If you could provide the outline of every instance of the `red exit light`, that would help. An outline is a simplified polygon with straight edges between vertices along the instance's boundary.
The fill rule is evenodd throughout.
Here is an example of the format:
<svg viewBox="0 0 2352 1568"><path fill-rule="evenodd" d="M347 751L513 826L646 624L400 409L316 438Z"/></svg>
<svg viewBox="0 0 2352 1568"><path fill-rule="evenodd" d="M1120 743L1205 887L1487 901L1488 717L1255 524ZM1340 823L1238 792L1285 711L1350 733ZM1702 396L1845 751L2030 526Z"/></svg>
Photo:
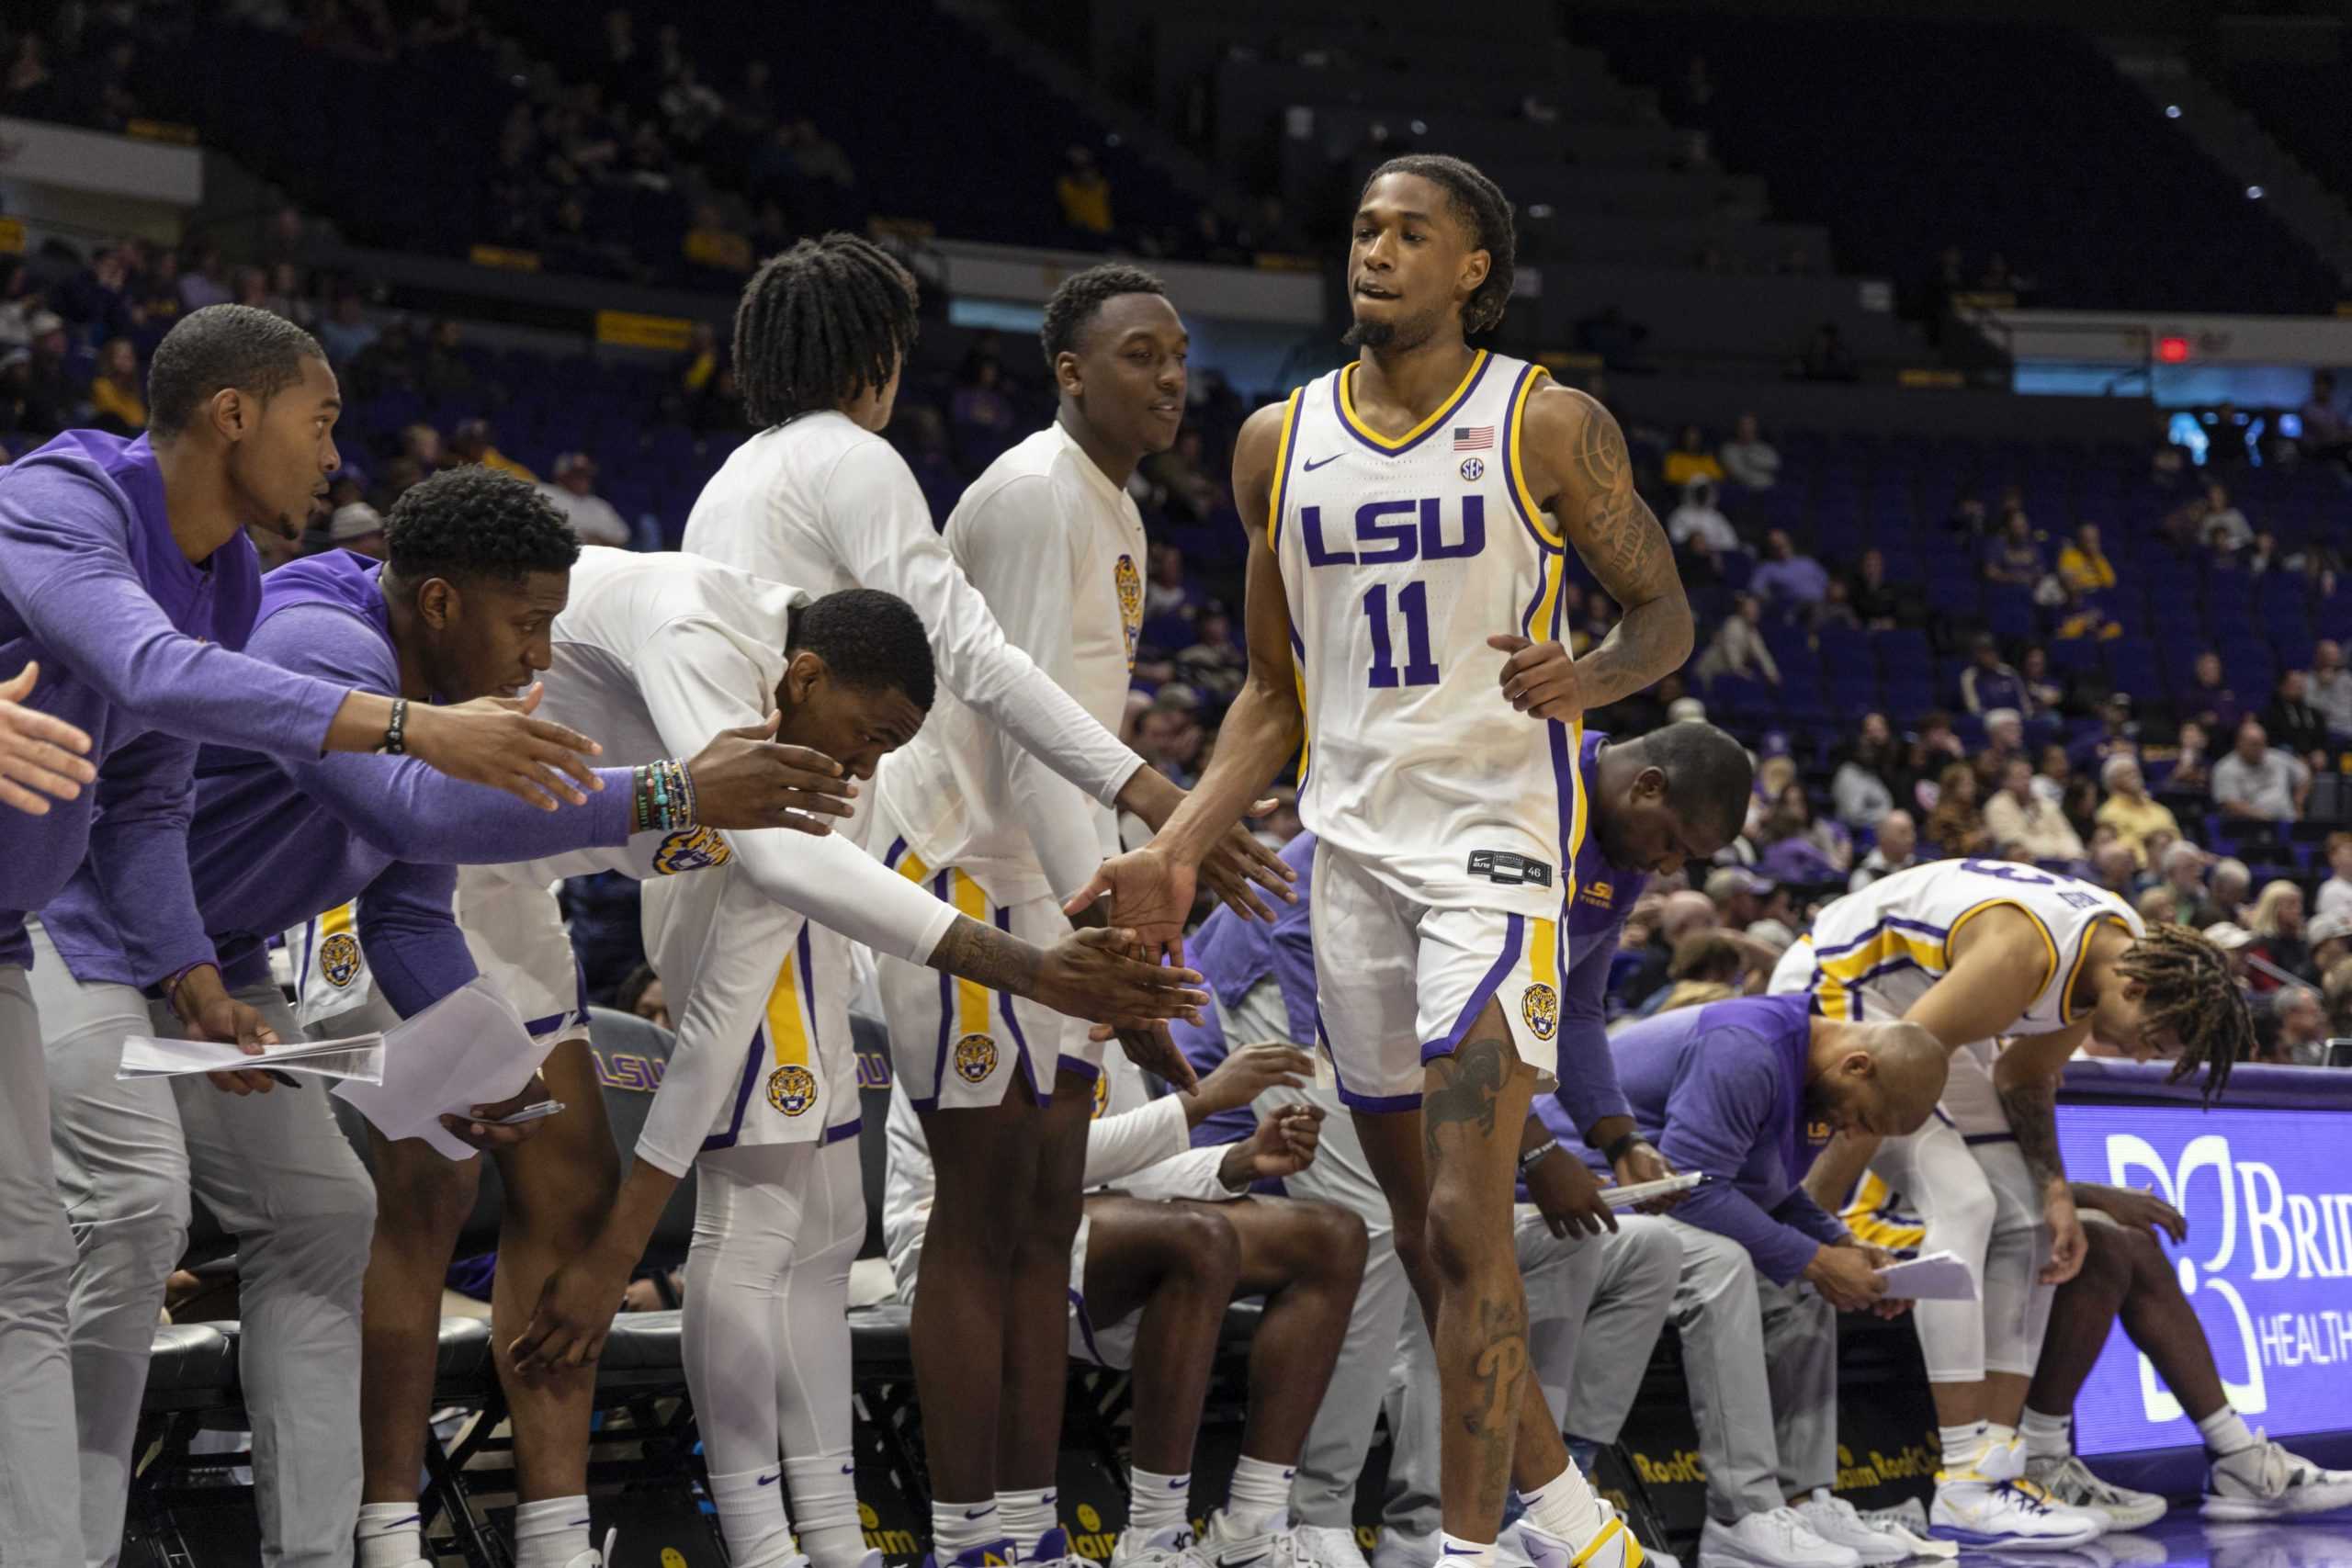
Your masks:
<svg viewBox="0 0 2352 1568"><path fill-rule="evenodd" d="M2189 344L2188 339L2181 335L2165 335L2159 337L2156 344L2156 357L2161 362L2168 364L2177 364L2185 362L2189 356Z"/></svg>

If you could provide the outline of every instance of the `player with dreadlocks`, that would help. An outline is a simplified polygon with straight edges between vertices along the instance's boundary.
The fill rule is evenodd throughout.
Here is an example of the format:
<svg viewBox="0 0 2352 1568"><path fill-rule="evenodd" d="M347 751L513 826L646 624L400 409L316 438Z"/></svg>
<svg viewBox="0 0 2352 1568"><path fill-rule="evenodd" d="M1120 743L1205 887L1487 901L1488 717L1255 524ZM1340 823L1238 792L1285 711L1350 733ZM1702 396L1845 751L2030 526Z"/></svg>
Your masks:
<svg viewBox="0 0 2352 1568"><path fill-rule="evenodd" d="M1299 811L1318 838L1312 905L1319 1007L1339 1087L1391 1212L1396 1248L1432 1327L1441 1404L1442 1556L1460 1568L1485 1568L1512 1482L1527 1505L1520 1540L1541 1568L1633 1568L1643 1551L1580 1478L1529 1367L1527 1311L1514 1235L1514 1178L1552 1146L1531 1104L1569 1076L1614 1085L1606 1054L1561 1047L1567 899L1589 815L1577 784L1583 713L1645 689L1688 656L1692 618L1661 527L1635 491L1623 433L1587 394L1551 384L1541 367L1473 345L1502 323L1515 273L1511 208L1492 181L1459 158L1413 154L1378 166L1359 196L1347 265L1354 361L1251 416L1237 443L1234 491L1250 532L1247 598L1249 676L1193 796L1151 844L1104 867L1115 922L1177 946L1204 852L1307 742ZM1559 640L1565 555L1572 546L1624 615L1600 648L1574 661ZM1664 1175L1657 1152L1631 1139L1623 1150L1634 1175ZM1659 868L1678 868L1694 845L1676 840Z"/></svg>
<svg viewBox="0 0 2352 1568"><path fill-rule="evenodd" d="M913 605L930 636L947 722L978 776L901 789L895 763L875 794L899 807L887 832L865 801L842 829L970 915L1048 944L1070 929L1057 905L1091 879L1114 837L1100 830L1113 807L1163 823L1184 793L1120 742L1104 722L1121 712L1135 628L1125 602L1140 596L1141 526L1118 487L1141 456L1173 443L1182 405L1183 328L1154 283L1125 275L1067 328L1051 366L1064 394L1101 417L1033 439L1050 459L1007 508L983 477L944 537L906 462L882 438L917 331L915 281L886 251L838 232L801 243L764 263L746 287L736 316L735 369L756 434L712 478L691 513L683 546L762 578L821 592L852 587L886 590ZM902 1055L899 1071L939 1116L931 1135L957 1216L977 1194L979 1217L940 1228L912 1329L931 1451L938 1555L1011 1558L997 1494L998 1369L1007 1361L1051 1367L1046 1384L1060 1398L1070 1235L1076 1225L1088 1095L1070 1106L1055 1090L1062 1043L1086 1044L1013 998L1011 983L940 988L931 976L933 1022L920 1063ZM786 1455L792 1521L818 1568L853 1568L863 1553L842 1414L839 1452ZM767 1562L793 1539L761 1461L714 1455L715 1480L760 1500L760 1510L721 1508L738 1563ZM1249 886L1287 888L1288 868L1238 827L1222 843L1218 889L1247 912L1271 915ZM1001 623L994 609L1015 575L1046 592L1048 551L1069 557L1057 592ZM1137 1063L1187 1089L1194 1075L1163 1033L1125 1041ZM1052 1527L1049 1489L1011 1497L1028 1556ZM1005 536L982 564L970 548L967 513L993 503ZM846 986L821 992L818 1038L846 1036ZM1083 505L1073 519L1030 514L1043 489ZM818 969L833 964L838 937L811 929ZM648 919L659 920L669 890L649 888ZM1079 615L1090 630L1072 647Z"/></svg>
<svg viewBox="0 0 2352 1568"><path fill-rule="evenodd" d="M1858 1235L1881 1246L1889 1215L1908 1209L1924 1221L1926 1251L1951 1250L1969 1262L1980 1283L1975 1300L1920 1303L1916 1314L1944 1450L1930 1519L1938 1533L1973 1544L2056 1548L2093 1540L2105 1525L2102 1515L2062 1504L2027 1480L2018 1425L2050 1317L2052 1293L2082 1269L2088 1243L2057 1144L2053 1104L2064 1062L2094 1038L2137 1058L2175 1057L2174 1081L2204 1067L2209 1104L2254 1040L2251 1014L2222 953L2198 934L2174 927L2150 931L2126 904L2088 883L2007 862L1960 858L1910 869L1829 904L1773 972L1773 992L1811 992L1817 1010L1832 1018L1898 1017L1928 1027L1952 1052L1952 1067L1938 1119L1914 1135L1883 1141L1840 1134L1807 1181L1840 1208L1867 1164L1870 1173L1848 1213Z"/></svg>

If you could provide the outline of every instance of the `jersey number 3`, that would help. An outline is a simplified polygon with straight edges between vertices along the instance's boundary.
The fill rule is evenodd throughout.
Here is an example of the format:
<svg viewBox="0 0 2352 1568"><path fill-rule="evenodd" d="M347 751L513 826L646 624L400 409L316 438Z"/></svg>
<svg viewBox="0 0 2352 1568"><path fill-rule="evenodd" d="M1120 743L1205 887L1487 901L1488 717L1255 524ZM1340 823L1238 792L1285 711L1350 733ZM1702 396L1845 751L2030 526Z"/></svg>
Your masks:
<svg viewBox="0 0 2352 1568"><path fill-rule="evenodd" d="M1433 685L1439 682L1441 671L1431 654L1425 582L1417 580L1401 587L1396 594L1396 609L1404 620L1407 660L1400 673L1396 664L1390 626L1388 586L1377 584L1364 592L1362 604L1369 624L1373 658L1367 683L1374 689Z"/></svg>

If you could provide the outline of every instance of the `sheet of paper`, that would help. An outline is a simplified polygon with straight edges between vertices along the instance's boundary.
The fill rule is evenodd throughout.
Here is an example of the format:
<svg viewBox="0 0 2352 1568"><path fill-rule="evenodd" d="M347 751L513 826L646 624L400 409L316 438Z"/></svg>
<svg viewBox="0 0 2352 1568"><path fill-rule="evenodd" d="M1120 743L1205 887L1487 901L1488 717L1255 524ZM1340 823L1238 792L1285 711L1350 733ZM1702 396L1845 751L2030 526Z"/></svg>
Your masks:
<svg viewBox="0 0 2352 1568"><path fill-rule="evenodd" d="M290 1072L304 1072L328 1078L377 1083L382 1075L384 1036L379 1032L323 1041L298 1040L269 1047L259 1056L248 1055L231 1043L164 1039L146 1036L126 1036L117 1075L119 1079L165 1077L229 1070L247 1070L266 1067Z"/></svg>
<svg viewBox="0 0 2352 1568"><path fill-rule="evenodd" d="M1621 1209L1695 1188L1705 1179L1700 1172L1687 1172L1652 1181L1602 1188L1601 1195L1606 1204L1612 1209Z"/></svg>
<svg viewBox="0 0 2352 1568"><path fill-rule="evenodd" d="M1951 1251L1942 1251L1876 1270L1887 1285L1887 1298L1900 1300L1974 1300L1977 1294L1973 1279L1965 1262Z"/></svg>
<svg viewBox="0 0 2352 1568"><path fill-rule="evenodd" d="M447 1132L438 1122L442 1114L465 1114L475 1106L504 1100L520 1092L538 1066L545 1050L526 1032L517 1011L489 982L480 977L391 1031L384 1037L382 1082L375 1085L345 1084L334 1092L358 1109L389 1139L422 1137L450 1159L469 1159L477 1151Z"/></svg>

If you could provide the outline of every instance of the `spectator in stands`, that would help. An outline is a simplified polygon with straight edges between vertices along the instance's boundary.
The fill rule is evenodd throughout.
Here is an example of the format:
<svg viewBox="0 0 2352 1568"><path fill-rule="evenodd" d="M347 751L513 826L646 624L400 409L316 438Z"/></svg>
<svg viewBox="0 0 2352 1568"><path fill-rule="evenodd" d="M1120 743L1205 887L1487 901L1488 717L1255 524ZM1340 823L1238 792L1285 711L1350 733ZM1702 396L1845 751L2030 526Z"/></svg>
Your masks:
<svg viewBox="0 0 2352 1568"><path fill-rule="evenodd" d="M1014 439L1015 411L1001 384L1001 364L994 352L984 345L976 347L966 357L949 403L949 425L958 457L968 471L978 472L1003 452Z"/></svg>
<svg viewBox="0 0 2352 1568"><path fill-rule="evenodd" d="M2105 841L2093 845L2090 855L2090 881L2129 904L2136 892L2135 859L2132 850L2110 833Z"/></svg>
<svg viewBox="0 0 2352 1568"><path fill-rule="evenodd" d="M2181 711L2213 733L2233 733L2244 712L2236 696L2226 682L2219 655L2209 649L2199 654L2193 665L2191 688L2180 699Z"/></svg>
<svg viewBox="0 0 2352 1568"><path fill-rule="evenodd" d="M2273 699L2261 717L2265 728L2284 750L2309 761L2315 770L2326 766L2324 753L2327 746L2328 726L2324 716L2307 698L2307 677L2302 671L2288 670L2280 673Z"/></svg>
<svg viewBox="0 0 2352 1568"><path fill-rule="evenodd" d="M477 463L508 474L527 483L537 484L537 477L529 468L502 453L494 444L494 431L487 419L474 418L460 423L453 434L449 445L455 463Z"/></svg>
<svg viewBox="0 0 2352 1568"><path fill-rule="evenodd" d="M2312 916L2306 922L2304 938L2307 947L2306 973L2312 977L2324 978L2347 958L2352 958L2352 915L2338 913L2324 913Z"/></svg>
<svg viewBox="0 0 2352 1568"><path fill-rule="evenodd" d="M1760 436L1757 416L1751 412L1739 415L1734 438L1722 446L1718 454L1723 470L1734 483L1754 492L1770 489L1776 484L1782 459L1777 449Z"/></svg>
<svg viewBox="0 0 2352 1568"><path fill-rule="evenodd" d="M29 353L28 387L33 402L62 415L76 407L81 400L79 383L84 378L75 374L74 358L65 321L52 310L37 311L30 320L31 341Z"/></svg>
<svg viewBox="0 0 2352 1568"><path fill-rule="evenodd" d="M232 302L232 294L223 280L226 276L219 246L206 242L184 253L179 290L184 314L210 305Z"/></svg>
<svg viewBox="0 0 2352 1568"><path fill-rule="evenodd" d="M582 451L559 455L553 466L554 482L538 486L540 492L560 511L582 544L628 547L633 539L632 530L610 502L594 492L597 468L594 459Z"/></svg>
<svg viewBox="0 0 2352 1568"><path fill-rule="evenodd" d="M349 550L379 559L387 558L383 517L374 508L363 502L355 502L337 508L330 518L327 535L332 547Z"/></svg>
<svg viewBox="0 0 2352 1568"><path fill-rule="evenodd" d="M2210 736L2203 723L2191 719L2181 724L2177 741L2174 762L2165 786L2167 793L2180 795L2209 792L2211 780Z"/></svg>
<svg viewBox="0 0 2352 1568"><path fill-rule="evenodd" d="M2149 926L2182 923L2178 897L2172 886L2160 882L2143 890L2134 903L2134 908Z"/></svg>
<svg viewBox="0 0 2352 1568"><path fill-rule="evenodd" d="M1641 1010L1660 996L1669 980L1672 953L1693 934L1722 929L1716 902L1705 892L1685 889L1664 895L1655 907L1654 917L1645 921L1636 916L1629 919L1623 938L1627 952L1639 951L1639 963L1616 988L1620 998L1629 1009Z"/></svg>
<svg viewBox="0 0 2352 1568"><path fill-rule="evenodd" d="M1181 618L1189 621L1195 613L1202 595L1188 575L1182 549L1172 544L1156 543L1148 547L1149 581L1146 589L1144 617L1148 621Z"/></svg>
<svg viewBox="0 0 2352 1568"><path fill-rule="evenodd" d="M2028 515L2020 509L2007 513L2000 530L1985 546L1984 556L1984 576L1988 582L2030 590L2038 585L2048 570L2045 558Z"/></svg>
<svg viewBox="0 0 2352 1568"><path fill-rule="evenodd" d="M2086 847L2058 804L2043 799L2033 788L2033 769L2023 758L2015 758L2005 765L1999 787L1984 804L1983 815L1984 826L1996 845L2018 844L2034 862L2072 863L2084 859Z"/></svg>
<svg viewBox="0 0 2352 1568"><path fill-rule="evenodd" d="M1767 535L1765 560L1757 567L1750 579L1750 592L1780 604L1805 606L1817 606L1827 594L1828 574L1815 558L1798 552L1786 530L1773 529Z"/></svg>
<svg viewBox="0 0 2352 1568"><path fill-rule="evenodd" d="M1886 812L1877 822L1877 841L1854 870L1849 880L1849 892L1858 892L1881 877L1906 869L1919 863L1917 831L1913 818L1907 811L1896 809Z"/></svg>
<svg viewBox="0 0 2352 1568"><path fill-rule="evenodd" d="M2280 877L2264 886L2245 923L2256 940L2250 955L2290 975L2308 977L2309 955L2303 939L2305 906L2301 888L2292 882ZM2250 965L2249 983L2256 991L2267 991L2283 983Z"/></svg>
<svg viewBox="0 0 2352 1568"><path fill-rule="evenodd" d="M2032 780L2032 786L2038 797L2051 802L2063 804L2067 797L2074 775L2064 747L2053 742L2041 748Z"/></svg>
<svg viewBox="0 0 2352 1568"><path fill-rule="evenodd" d="M2352 453L2352 428L2335 404L2335 379L2333 372L2324 369L2314 372L2310 395L2298 411L2302 431L2297 441L2304 457L2318 461L2344 462Z"/></svg>
<svg viewBox="0 0 2352 1568"><path fill-rule="evenodd" d="M1972 640L1971 663L1959 677L1959 694L1965 712L1981 716L2003 708L2023 711L2030 706L2031 699L2018 671L2001 660L1996 641L1990 633L1980 633Z"/></svg>
<svg viewBox="0 0 2352 1568"><path fill-rule="evenodd" d="M2253 544L2254 531L2245 514L2232 502L2226 485L2217 479L2209 481L2205 491L2206 509L2199 526L2199 540L2216 555L2233 556Z"/></svg>
<svg viewBox="0 0 2352 1568"><path fill-rule="evenodd" d="M461 352L462 330L456 320L445 317L433 321L418 369L418 384L430 399L439 401L472 392L477 387L477 377ZM528 480L534 477L525 473L517 475Z"/></svg>
<svg viewBox="0 0 2352 1568"><path fill-rule="evenodd" d="M2330 1033L2337 1038L2352 1037L2352 958L2338 961L2324 976L2324 1000Z"/></svg>
<svg viewBox="0 0 2352 1568"><path fill-rule="evenodd" d="M1199 700L1188 688L1172 683L1162 688L1137 722L1134 743L1136 752L1149 764L1188 788L1196 779L1195 768L1205 739L1196 716Z"/></svg>
<svg viewBox="0 0 2352 1568"><path fill-rule="evenodd" d="M1066 151L1064 170L1056 181L1055 193L1065 226L1080 237L1097 241L1110 234L1113 225L1110 185L1087 147L1073 144Z"/></svg>
<svg viewBox="0 0 2352 1568"><path fill-rule="evenodd" d="M2185 840L2176 840L2165 848L2155 863L2162 878L2161 885L2174 890L2180 921L2199 928L2213 922L2199 918L2212 904L2205 884L2205 869L2212 857L2197 846ZM2215 913L2213 919L2224 918L2222 914Z"/></svg>
<svg viewBox="0 0 2352 1568"><path fill-rule="evenodd" d="M34 276L28 265L19 258L0 259L0 354L19 349L29 350L32 335L29 325L33 315L46 308L43 297L36 288Z"/></svg>
<svg viewBox="0 0 2352 1568"><path fill-rule="evenodd" d="M617 1009L666 1029L673 1028L663 983L649 964L640 964L631 970L616 989L614 1004Z"/></svg>
<svg viewBox="0 0 2352 1568"><path fill-rule="evenodd" d="M2233 752L2212 766L2211 795L2221 814L2236 819L2290 823L2299 820L2312 784L2312 771L2301 759L2269 746L2267 732L2259 722L2249 717L2239 726Z"/></svg>
<svg viewBox="0 0 2352 1568"><path fill-rule="evenodd" d="M1233 639L1230 615L1221 604L1213 602L1204 607L1197 621L1198 640L1177 654L1176 662L1182 680L1213 698L1219 710L1239 693L1247 672L1247 654Z"/></svg>
<svg viewBox="0 0 2352 1568"><path fill-rule="evenodd" d="M339 367L350 362L377 341L379 330L363 316L361 299L356 292L345 291L336 296L328 319L321 323L317 333L332 362Z"/></svg>
<svg viewBox="0 0 2352 1568"><path fill-rule="evenodd" d="M1889 629L1910 617L1909 596L1886 581L1884 558L1880 548L1866 548L1849 582L1848 596L1855 615L1866 630Z"/></svg>
<svg viewBox="0 0 2352 1568"><path fill-rule="evenodd" d="M2347 671L2341 646L2333 639L2322 639L2314 645L2307 699L2319 710L2330 732L2352 737L2352 671Z"/></svg>
<svg viewBox="0 0 2352 1568"><path fill-rule="evenodd" d="M2171 808L2145 794L2143 774L2135 758L2118 751L2100 764L2099 782L2108 797L2098 807L2097 822L2114 829L2118 840L2132 852L2137 866L2153 870L2148 846L2149 838L2164 832L2177 838L2180 827Z"/></svg>
<svg viewBox="0 0 2352 1568"><path fill-rule="evenodd" d="M1760 838L1754 840L1758 874L1778 884L1811 886L1843 882L1852 866L1851 840L1836 821L1815 821L1804 784L1793 781L1781 787L1765 819Z"/></svg>
<svg viewBox="0 0 2352 1568"><path fill-rule="evenodd" d="M1966 761L1953 761L1945 766L1939 778L1938 795L1928 821L1928 838L1941 854L1948 857L1985 854L1995 848L1993 835L1987 830L1978 802L1978 785L1974 768Z"/></svg>
<svg viewBox="0 0 2352 1568"><path fill-rule="evenodd" d="M2133 717L2131 694L2120 692L2109 695L2099 706L2100 728L2074 741L2068 748L2070 761L2079 770L2091 770L2112 756L2122 755L2137 759L2140 751Z"/></svg>
<svg viewBox="0 0 2352 1568"><path fill-rule="evenodd" d="M2352 832L2337 831L2327 836L2325 850L2331 875L2319 886L2316 908L2322 915L2352 917Z"/></svg>
<svg viewBox="0 0 2352 1568"><path fill-rule="evenodd" d="M2199 913L2211 916L2213 920L2235 923L2250 919L2247 903L2252 888L2251 871L2242 860L2224 856L2213 862L2208 878L2210 889L2206 902Z"/></svg>
<svg viewBox="0 0 2352 1568"><path fill-rule="evenodd" d="M1719 485L1725 479L1725 470L1715 456L1707 449L1700 426L1692 423L1685 426L1673 447L1664 457L1662 469L1664 480L1669 486L1685 489L1692 479L1703 479Z"/></svg>
<svg viewBox="0 0 2352 1568"><path fill-rule="evenodd" d="M1747 956L1729 934L1716 929L1688 936L1675 945L1668 971L1669 987L1651 1012L1661 1013L1692 1006L1702 1006L1743 993L1750 977Z"/></svg>
<svg viewBox="0 0 2352 1568"><path fill-rule="evenodd" d="M1855 744L1837 770L1832 782L1832 795L1838 820L1853 829L1875 829L1895 802L1888 775L1895 761L1895 743L1884 714L1873 712L1864 715Z"/></svg>
<svg viewBox="0 0 2352 1568"><path fill-rule="evenodd" d="M1225 489L1210 473L1201 430L1188 425L1181 431L1176 445L1167 451L1148 456L1138 469L1159 491L1161 503L1174 520L1207 524L1227 505Z"/></svg>
<svg viewBox="0 0 2352 1568"><path fill-rule="evenodd" d="M2028 647L2019 664L2019 675L2032 712L2038 715L2056 714L2065 708L2068 703L2068 688L2051 670L2047 651L2038 644Z"/></svg>
<svg viewBox="0 0 2352 1568"><path fill-rule="evenodd" d="M146 428L147 417L143 381L135 348L127 337L114 337L99 351L98 370L89 389L92 421L96 427L120 435L134 435Z"/></svg>
<svg viewBox="0 0 2352 1568"><path fill-rule="evenodd" d="M1667 525L1669 538L1678 548L1690 549L1704 554L1742 551L1745 546L1729 520L1714 504L1715 491L1713 482L1700 476L1682 486L1682 500L1669 514Z"/></svg>
<svg viewBox="0 0 2352 1568"><path fill-rule="evenodd" d="M1762 601L1754 593L1741 592L1735 597L1735 613L1724 620L1692 671L1696 679L1708 682L1724 675L1763 680L1777 687L1781 680L1778 667L1758 629L1762 614Z"/></svg>
<svg viewBox="0 0 2352 1568"><path fill-rule="evenodd" d="M2319 991L2301 984L2279 987L2270 997L2267 1022L2271 1025L2260 1060L2273 1064L2314 1066L2325 1066L2327 1021Z"/></svg>
<svg viewBox="0 0 2352 1568"><path fill-rule="evenodd" d="M2116 575L2111 564L2102 552L2099 525L2087 522L2077 525L2073 539L2060 553L2056 568L2063 583L2086 595L2111 590L2116 586Z"/></svg>

